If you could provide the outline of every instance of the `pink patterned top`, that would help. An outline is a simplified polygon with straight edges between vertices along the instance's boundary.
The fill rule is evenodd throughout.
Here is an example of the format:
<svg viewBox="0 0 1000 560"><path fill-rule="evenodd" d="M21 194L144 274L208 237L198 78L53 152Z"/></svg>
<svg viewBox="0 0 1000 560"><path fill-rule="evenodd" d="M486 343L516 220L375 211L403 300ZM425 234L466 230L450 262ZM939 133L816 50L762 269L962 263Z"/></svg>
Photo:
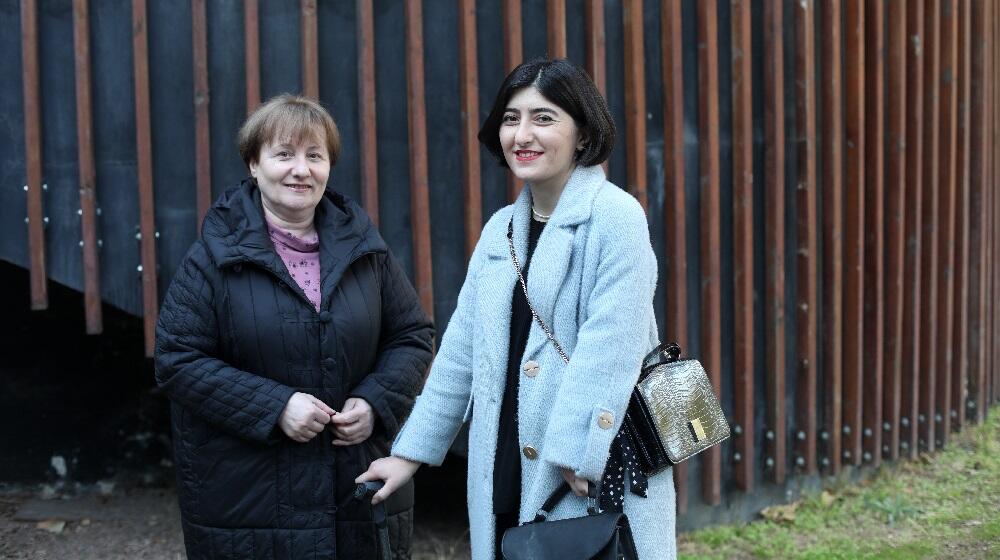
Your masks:
<svg viewBox="0 0 1000 560"><path fill-rule="evenodd" d="M320 288L321 284L321 273L319 257L319 238L316 232L304 238L300 238L285 230L267 221L270 237L278 254L284 263L289 273L308 298L318 312L320 310L321 296Z"/></svg>

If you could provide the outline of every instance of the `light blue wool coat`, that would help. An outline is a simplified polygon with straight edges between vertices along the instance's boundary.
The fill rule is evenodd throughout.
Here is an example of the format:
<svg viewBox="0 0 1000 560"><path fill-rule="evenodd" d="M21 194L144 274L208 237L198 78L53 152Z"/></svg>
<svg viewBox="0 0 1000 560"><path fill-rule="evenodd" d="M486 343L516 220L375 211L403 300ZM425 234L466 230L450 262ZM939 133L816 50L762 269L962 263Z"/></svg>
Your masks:
<svg viewBox="0 0 1000 560"><path fill-rule="evenodd" d="M602 167L577 168L572 174L532 256L528 287L530 301L570 357L569 365L562 360L537 323L533 323L521 363L534 359L540 366L536 377L521 376L518 406L519 447L531 446L539 450L536 460L522 456L521 523L531 519L547 497L563 480L558 467L567 467L588 480L599 481L608 458L611 443L621 425L643 356L658 342L652 304L657 270L644 211L634 198L606 180ZM522 261L526 250L530 216L530 192L526 187L513 205L501 209L488 221L472 256L466 278L422 394L394 443L391 454L431 465L440 465L464 421L470 419L468 468L468 502L473 560L494 559L493 469L508 357L512 294L517 278L511 263L506 235L508 223L513 214L515 250ZM668 470L651 478L646 499L626 493L625 507L642 560L675 558L675 500L672 473ZM565 497L550 519L586 515L586 500L572 495ZM598 426L597 417L606 412L613 415L614 425L608 429Z"/></svg>

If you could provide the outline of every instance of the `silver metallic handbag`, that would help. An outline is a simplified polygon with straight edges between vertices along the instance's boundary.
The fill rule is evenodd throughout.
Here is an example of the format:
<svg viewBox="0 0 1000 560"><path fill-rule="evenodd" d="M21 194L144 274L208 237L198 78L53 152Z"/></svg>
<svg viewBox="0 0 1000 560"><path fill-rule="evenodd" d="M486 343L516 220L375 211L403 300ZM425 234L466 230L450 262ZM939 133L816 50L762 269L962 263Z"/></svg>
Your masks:
<svg viewBox="0 0 1000 560"><path fill-rule="evenodd" d="M730 429L710 381L700 362L692 359L679 360L681 349L676 343L660 343L643 361L639 380L635 387L626 413L625 428L636 447L640 468L644 474L651 475L673 465L684 461L700 452L725 440L730 436Z"/></svg>
<svg viewBox="0 0 1000 560"><path fill-rule="evenodd" d="M638 383L633 390L622 429L634 445L640 469L647 477L657 473L727 439L730 435L730 428L707 374L699 361L691 359L679 360L681 349L676 343L661 343L643 359ZM532 315L563 360L568 364L569 358L549 328L536 312L528 296L526 284L513 244L513 224L511 219L507 234L511 259Z"/></svg>

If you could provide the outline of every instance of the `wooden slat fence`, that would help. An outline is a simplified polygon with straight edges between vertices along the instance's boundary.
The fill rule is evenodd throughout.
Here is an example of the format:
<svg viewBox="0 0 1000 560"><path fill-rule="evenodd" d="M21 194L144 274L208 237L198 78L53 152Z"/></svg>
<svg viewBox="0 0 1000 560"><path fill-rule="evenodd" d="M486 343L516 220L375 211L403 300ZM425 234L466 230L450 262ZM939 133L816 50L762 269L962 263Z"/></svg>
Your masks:
<svg viewBox="0 0 1000 560"><path fill-rule="evenodd" d="M0 208L6 211L0 257L29 270L28 304L44 310L49 278L83 292L87 333L102 331L102 302L144 317L146 352L152 352L158 301L213 199L245 174L232 139L243 117L276 91L305 92L329 106L341 128L345 146L330 186L362 201L413 280L424 308L443 329L453 310L466 263L486 217L516 196L522 186L480 147L476 135L503 75L523 60L545 55L568 56L586 69L606 96L621 132L607 169L609 178L644 204L661 269L657 301L662 338L676 341L705 364L733 425L733 439L674 471L682 528L735 517L784 497L804 478L818 478L906 459L948 446L951 433L984 420L1000 394L998 180L1000 147L998 7L989 0L814 1L548 0L460 0L450 7L430 3L308 0L262 4L257 0L220 4L200 0L73 2L71 12L33 0L0 0L0 24L21 29L0 39L0 46L21 54L0 63L4 75L20 77L0 85L0 104L12 127L0 128L0 139L14 156L0 161ZM296 41L274 41L276 24ZM182 13L184 20L160 21L164 13ZM181 97L191 96L188 110L176 109ZM168 139L190 137L190 149Z"/></svg>

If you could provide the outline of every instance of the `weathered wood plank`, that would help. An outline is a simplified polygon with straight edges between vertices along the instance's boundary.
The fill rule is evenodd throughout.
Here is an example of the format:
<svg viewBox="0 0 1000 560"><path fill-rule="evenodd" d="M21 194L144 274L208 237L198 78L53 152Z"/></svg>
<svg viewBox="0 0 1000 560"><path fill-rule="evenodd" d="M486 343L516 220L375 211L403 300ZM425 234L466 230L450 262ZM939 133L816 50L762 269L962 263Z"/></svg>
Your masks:
<svg viewBox="0 0 1000 560"><path fill-rule="evenodd" d="M625 0L623 7L624 33L625 101L627 173L627 188L645 209L647 205L646 149L645 141L646 133L645 58L643 49L644 39L641 0Z"/></svg>
<svg viewBox="0 0 1000 560"><path fill-rule="evenodd" d="M940 344L937 300L938 236L938 223L939 145L939 56L940 0L926 0L924 6L924 40L921 44L924 51L924 114L925 118L923 139L924 149L922 172L922 248L921 273L922 299L926 304L921 313L921 379L920 412L918 416L919 442L922 451L933 452L935 448L935 418L937 388L935 370L937 366L936 350Z"/></svg>
<svg viewBox="0 0 1000 560"><path fill-rule="evenodd" d="M155 238L156 234L152 164L151 129L149 93L148 52L146 0L132 0L134 88L135 104L137 173L139 200L140 226L141 279L142 283L145 344L146 355L152 357L155 347L155 328L158 312L157 269Z"/></svg>
<svg viewBox="0 0 1000 560"><path fill-rule="evenodd" d="M685 185L684 144L684 98L681 0L661 0L661 76L663 92L664 136L664 214L667 267L667 281L671 287L666 294L665 339L676 341L682 348L689 348L687 308L687 257L686 234L687 223ZM673 467L678 515L686 513L688 504L687 463L682 463ZM603 9L598 2L592 1L588 7L602 14L592 16L593 20L603 22Z"/></svg>
<svg viewBox="0 0 1000 560"><path fill-rule="evenodd" d="M466 256L470 259L477 243L482 225L482 216L480 146L477 138L479 123L477 49L476 20L476 6L474 0L459 0L459 50L460 64L459 71L460 99L462 118L462 148L465 237Z"/></svg>
<svg viewBox="0 0 1000 560"><path fill-rule="evenodd" d="M796 6L795 13L796 155L798 163L798 176L796 182L796 221L797 243L796 260L797 292L795 328L796 349L795 464L798 470L810 474L817 471L816 446L817 424L817 337L819 304L818 299L818 241L816 125L815 6L811 0L805 0Z"/></svg>
<svg viewBox="0 0 1000 560"><path fill-rule="evenodd" d="M722 349L721 280L721 209L719 115L719 82L718 23L717 2L699 2L697 11L698 27L699 124L700 136L699 164L700 186L699 190L701 270L701 308L702 326L700 342L701 357L717 396L721 390ZM721 450L717 445L701 454L702 495L705 502L713 506L721 503ZM641 29L641 1L633 0L628 16L632 21L631 27ZM627 98L626 103L628 113L639 109L633 119L644 121L645 107L630 107ZM626 68L643 66L641 57L631 63L626 56ZM642 43L640 39L632 48L641 48Z"/></svg>
<svg viewBox="0 0 1000 560"><path fill-rule="evenodd" d="M823 291L824 373L824 428L820 438L824 441L824 456L820 461L827 474L838 474L841 464L843 345L843 238L844 216L843 181L843 90L841 53L843 44L842 35L842 5L838 2L821 2L822 78L822 153L821 164L823 168L823 275L825 287Z"/></svg>
<svg viewBox="0 0 1000 560"><path fill-rule="evenodd" d="M783 484L786 476L785 345L785 202L784 198L785 178L784 172L785 162L783 50L783 17L782 4L777 2L765 2L763 11L764 85L764 123L765 145L764 149L765 229L765 354L766 408L765 466L771 482Z"/></svg>
<svg viewBox="0 0 1000 560"><path fill-rule="evenodd" d="M358 80L360 155L360 174L363 206L375 225L379 225L378 169L375 58L374 44L375 40L373 11L371 0L356 0L357 20Z"/></svg>
<svg viewBox="0 0 1000 560"><path fill-rule="evenodd" d="M211 157L210 128L210 95L208 69L207 17L205 0L192 0L192 30L194 85L195 150L199 156L195 158L197 226L200 231L201 223L211 204Z"/></svg>
<svg viewBox="0 0 1000 560"><path fill-rule="evenodd" d="M83 266L85 319L87 334L100 334L103 329L96 215L96 178L92 123L89 9L87 0L73 0L76 109L81 229L81 246Z"/></svg>
<svg viewBox="0 0 1000 560"><path fill-rule="evenodd" d="M883 367L883 424L875 429L882 431L882 446L879 455L885 460L896 460L899 456L902 393L905 389L902 380L904 285L912 279L904 277L906 248L905 244L906 158L906 139L907 133L906 48L907 38L906 19L907 3L903 1L887 3L886 69L887 73L886 95L887 129L885 152L886 156L885 195L885 232L886 264L884 290L885 344Z"/></svg>
<svg viewBox="0 0 1000 560"><path fill-rule="evenodd" d="M864 316L862 454L863 462L877 467L881 462L884 346L884 249L884 158L883 142L885 137L884 108L884 93L885 5L881 2L866 2L865 27L865 88L864 211Z"/></svg>
<svg viewBox="0 0 1000 560"><path fill-rule="evenodd" d="M753 154L753 118L752 17L750 0L734 0L732 4L732 71L733 105L732 109L733 177L733 235L734 239L733 272L734 293L733 390L733 469L737 487L744 492L752 491L755 484L754 455L754 264L753 197L754 193ZM680 145L682 127L679 126L675 142ZM672 156L682 161L683 154L679 152ZM679 75L682 71L679 67L669 69ZM679 44L680 33L679 28L676 32Z"/></svg>
<svg viewBox="0 0 1000 560"><path fill-rule="evenodd" d="M428 164L424 70L423 25L421 2L405 2L407 58L406 64L408 111L408 131L410 158L410 185L414 283L424 311L433 319L434 308L432 274Z"/></svg>
<svg viewBox="0 0 1000 560"><path fill-rule="evenodd" d="M42 162L42 138L40 108L38 47L37 8L35 0L23 0L21 5L22 66L26 183L28 244L31 308L37 310L48 309L44 222Z"/></svg>
<svg viewBox="0 0 1000 560"><path fill-rule="evenodd" d="M244 26L246 93L247 114L252 113L261 103L260 95L261 87L259 49L259 22L258 15L259 9L258 0L244 0Z"/></svg>
<svg viewBox="0 0 1000 560"><path fill-rule="evenodd" d="M301 50L302 78L302 91L304 95L315 99L319 99L319 66L318 57L319 53L318 36L317 5L316 0L300 0Z"/></svg>
<svg viewBox="0 0 1000 560"><path fill-rule="evenodd" d="M860 465L862 444L864 341L863 321L864 263L865 107L864 1L849 0L844 3L845 17L844 48L846 163L845 184L845 241L843 373L843 424L842 456L845 464Z"/></svg>
<svg viewBox="0 0 1000 560"><path fill-rule="evenodd" d="M921 327L927 306L922 305L922 243L923 196L922 189L924 93L923 77L924 55L922 40L924 35L923 0L909 0L907 5L906 86L906 154L905 239L904 274L907 280L903 287L902 375L904 390L901 396L900 441L900 454L915 459L919 450L918 442L919 438L918 421L921 392Z"/></svg>

